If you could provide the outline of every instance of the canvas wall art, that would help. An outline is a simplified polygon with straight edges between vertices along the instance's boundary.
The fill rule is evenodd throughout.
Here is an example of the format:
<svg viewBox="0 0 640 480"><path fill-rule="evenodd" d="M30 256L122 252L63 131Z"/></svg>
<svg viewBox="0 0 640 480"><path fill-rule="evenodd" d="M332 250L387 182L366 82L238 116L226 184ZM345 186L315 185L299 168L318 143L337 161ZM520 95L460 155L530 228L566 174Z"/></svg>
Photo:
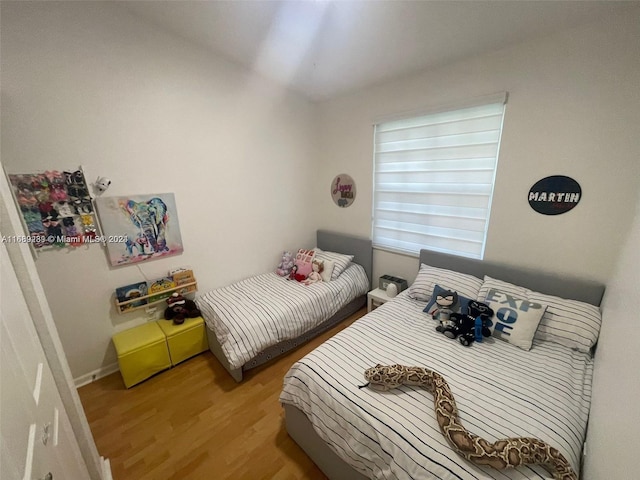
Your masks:
<svg viewBox="0 0 640 480"><path fill-rule="evenodd" d="M135 263L182 253L183 248L178 219L174 193L164 193L162 194L137 195L114 197L100 197L95 200L105 239L110 263L114 266Z"/></svg>

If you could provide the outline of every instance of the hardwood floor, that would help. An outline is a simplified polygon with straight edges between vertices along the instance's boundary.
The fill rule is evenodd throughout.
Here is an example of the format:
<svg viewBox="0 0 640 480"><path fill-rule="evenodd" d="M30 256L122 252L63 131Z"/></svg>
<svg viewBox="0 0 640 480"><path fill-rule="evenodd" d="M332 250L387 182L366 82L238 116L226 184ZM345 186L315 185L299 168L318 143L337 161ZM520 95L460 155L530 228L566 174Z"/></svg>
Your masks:
<svg viewBox="0 0 640 480"><path fill-rule="evenodd" d="M295 479L326 480L325 476L288 435L285 428L283 410L278 401L284 375L292 364L321 343L349 325L366 313L364 308L336 327L275 361L247 372L242 383L236 383L210 352L206 352L127 390L118 372L80 388L79 393L100 454L110 460L114 480L263 479Z"/></svg>

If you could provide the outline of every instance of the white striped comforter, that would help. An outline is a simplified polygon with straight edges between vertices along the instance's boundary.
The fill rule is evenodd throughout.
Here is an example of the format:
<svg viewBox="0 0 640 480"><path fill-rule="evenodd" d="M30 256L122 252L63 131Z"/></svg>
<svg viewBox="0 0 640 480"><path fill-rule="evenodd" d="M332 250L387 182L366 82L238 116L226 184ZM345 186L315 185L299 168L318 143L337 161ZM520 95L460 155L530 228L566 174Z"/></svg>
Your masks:
<svg viewBox="0 0 640 480"><path fill-rule="evenodd" d="M328 282L321 282L307 286L292 280L288 280L272 272L248 278L228 286L213 290L198 298L196 302L202 313L208 328L214 331L232 368L238 368L267 348L280 342L298 337L331 317L346 304L367 292L369 281L363 267L357 264L353 264L335 280Z"/></svg>
<svg viewBox="0 0 640 480"><path fill-rule="evenodd" d="M435 331L436 323L421 312L426 303L411 300L404 292L395 299L381 306L323 344L294 365L286 375L280 401L294 406L306 413L318 434L346 461L371 479L549 479L551 475L541 467L521 467L516 470L498 471L469 463L453 451L439 430L433 410L433 396L421 387L403 387L382 393L368 388L358 389L364 382L363 370L379 363L426 367L438 371L446 378L456 399L462 421L468 430L491 441L510 436L534 436L548 442L560 450L578 470L590 404L593 366L591 356L554 343L536 341L529 352L495 339L465 347Z"/></svg>

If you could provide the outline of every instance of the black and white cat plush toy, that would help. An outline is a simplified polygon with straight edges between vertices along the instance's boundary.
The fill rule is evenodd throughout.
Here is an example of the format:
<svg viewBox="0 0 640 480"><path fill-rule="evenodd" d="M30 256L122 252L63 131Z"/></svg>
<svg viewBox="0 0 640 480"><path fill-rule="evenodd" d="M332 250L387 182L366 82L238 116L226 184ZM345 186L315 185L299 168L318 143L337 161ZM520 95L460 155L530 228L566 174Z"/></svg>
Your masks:
<svg viewBox="0 0 640 480"><path fill-rule="evenodd" d="M487 305L477 301L473 300L468 303L468 314L461 314L453 313L452 317L456 323L456 335L462 345L469 346L475 341L482 342L483 337L487 337L491 336L491 331L489 328L491 325L491 319L494 314L493 310Z"/></svg>

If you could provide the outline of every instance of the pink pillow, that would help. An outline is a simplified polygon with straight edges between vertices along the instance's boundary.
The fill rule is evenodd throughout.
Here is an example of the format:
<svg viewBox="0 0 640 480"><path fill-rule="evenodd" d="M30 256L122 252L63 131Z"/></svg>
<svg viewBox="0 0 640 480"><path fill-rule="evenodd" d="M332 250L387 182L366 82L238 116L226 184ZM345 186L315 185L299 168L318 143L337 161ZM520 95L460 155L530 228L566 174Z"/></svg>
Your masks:
<svg viewBox="0 0 640 480"><path fill-rule="evenodd" d="M312 271L312 264L315 252L312 250L303 249L299 249L296 255L295 264L297 268L296 275L302 275L306 278Z"/></svg>

